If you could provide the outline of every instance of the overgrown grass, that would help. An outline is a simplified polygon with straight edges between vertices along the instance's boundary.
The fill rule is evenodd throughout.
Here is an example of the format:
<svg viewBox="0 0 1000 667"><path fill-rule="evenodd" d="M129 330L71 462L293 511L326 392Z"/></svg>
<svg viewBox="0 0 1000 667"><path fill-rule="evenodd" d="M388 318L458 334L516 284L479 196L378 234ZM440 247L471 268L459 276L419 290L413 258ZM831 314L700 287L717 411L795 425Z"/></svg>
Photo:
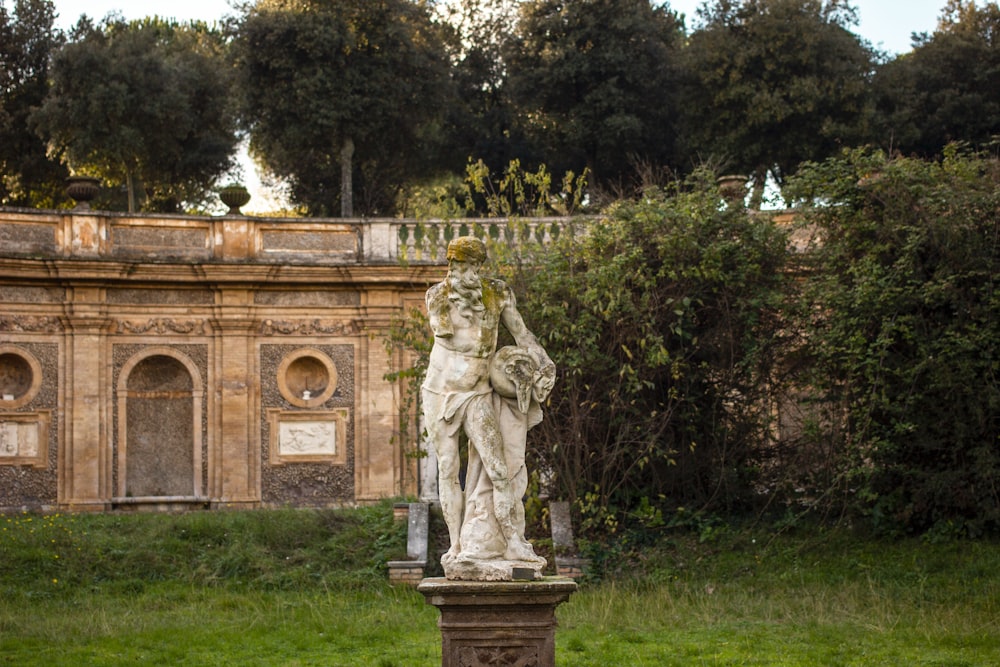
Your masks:
<svg viewBox="0 0 1000 667"><path fill-rule="evenodd" d="M441 664L437 611L413 590L388 586L383 563L405 551L405 527L392 524L390 505L342 511L289 510L197 513L178 515L0 515L0 665L361 665L416 667ZM776 537L762 530L718 530L709 535L674 530L630 553L629 566L586 585L558 610L557 663L564 667L626 665L1000 665L1000 544L989 542L872 541L843 530L817 530ZM611 545L611 558L625 558Z"/></svg>

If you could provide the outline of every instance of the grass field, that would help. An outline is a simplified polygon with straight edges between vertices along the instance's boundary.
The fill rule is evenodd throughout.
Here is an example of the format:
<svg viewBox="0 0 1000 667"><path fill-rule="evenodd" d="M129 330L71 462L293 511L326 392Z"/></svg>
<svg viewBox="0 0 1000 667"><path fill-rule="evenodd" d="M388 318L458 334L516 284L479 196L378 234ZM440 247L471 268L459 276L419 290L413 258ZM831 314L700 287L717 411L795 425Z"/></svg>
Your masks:
<svg viewBox="0 0 1000 667"><path fill-rule="evenodd" d="M417 667L441 664L437 612L417 592L387 584L383 563L405 551L405 527L392 524L390 504L346 511L274 510L251 512L206 512L178 515L0 515L0 665L344 665ZM620 563L610 558L601 581L588 583L558 610L557 664L566 667L622 665L1000 665L1000 544L990 541L929 543L915 539L891 541L863 539L844 529L817 529L775 536L762 529L721 530L710 536L665 531L641 549L623 549Z"/></svg>

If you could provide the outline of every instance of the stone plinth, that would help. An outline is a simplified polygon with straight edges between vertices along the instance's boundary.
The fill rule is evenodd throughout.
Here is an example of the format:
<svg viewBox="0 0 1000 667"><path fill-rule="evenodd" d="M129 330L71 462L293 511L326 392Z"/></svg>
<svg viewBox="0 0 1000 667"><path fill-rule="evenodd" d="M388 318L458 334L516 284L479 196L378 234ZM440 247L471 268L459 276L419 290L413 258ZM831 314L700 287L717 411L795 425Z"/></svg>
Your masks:
<svg viewBox="0 0 1000 667"><path fill-rule="evenodd" d="M476 667L482 665L530 665L540 667L555 667L555 607L568 600L578 586L573 580L559 577L547 577L534 582L480 582L456 581L439 578L426 579L417 587L429 604L438 607L441 613L439 624L442 635L442 667Z"/></svg>
<svg viewBox="0 0 1000 667"><path fill-rule="evenodd" d="M387 563L389 579L390 583L413 586L417 586L424 578L424 569L426 565L426 561L416 561L409 560L405 561L390 561Z"/></svg>

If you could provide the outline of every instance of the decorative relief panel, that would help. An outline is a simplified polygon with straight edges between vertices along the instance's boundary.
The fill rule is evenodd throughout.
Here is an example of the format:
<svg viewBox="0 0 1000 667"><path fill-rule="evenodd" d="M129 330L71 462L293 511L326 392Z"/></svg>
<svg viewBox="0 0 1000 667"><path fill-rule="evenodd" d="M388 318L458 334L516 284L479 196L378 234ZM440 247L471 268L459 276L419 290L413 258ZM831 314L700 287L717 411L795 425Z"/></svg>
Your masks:
<svg viewBox="0 0 1000 667"><path fill-rule="evenodd" d="M206 320L192 320L178 321L167 318L154 318L146 321L140 321L118 320L115 329L116 333L121 334L125 333L138 334L153 332L161 335L170 333L204 335L209 329Z"/></svg>
<svg viewBox="0 0 1000 667"><path fill-rule="evenodd" d="M307 321L299 320L269 320L261 322L260 334L266 336L272 336L277 334L288 335L299 335L306 336L319 334L328 335L338 335L349 336L361 333L361 325L356 321L352 321L333 323L324 323L317 319Z"/></svg>
<svg viewBox="0 0 1000 667"><path fill-rule="evenodd" d="M346 428L349 418L349 411L345 409L323 411L293 412L276 409L268 409L269 430L271 435L270 450L270 464L277 465L299 462L304 463L323 462L336 465L344 465L346 461Z"/></svg>
<svg viewBox="0 0 1000 667"><path fill-rule="evenodd" d="M44 316L12 315L0 315L0 331L11 332L56 333L62 331L63 327L58 317Z"/></svg>
<svg viewBox="0 0 1000 667"><path fill-rule="evenodd" d="M39 468L47 468L47 447L49 440L49 430L51 419L51 412L46 410L28 413L16 413L0 414L0 465L29 465Z"/></svg>
<svg viewBox="0 0 1000 667"><path fill-rule="evenodd" d="M504 647L488 646L484 647L478 646L462 646L458 652L458 667L476 667L485 665L499 667L540 667L538 647L533 646L516 646Z"/></svg>

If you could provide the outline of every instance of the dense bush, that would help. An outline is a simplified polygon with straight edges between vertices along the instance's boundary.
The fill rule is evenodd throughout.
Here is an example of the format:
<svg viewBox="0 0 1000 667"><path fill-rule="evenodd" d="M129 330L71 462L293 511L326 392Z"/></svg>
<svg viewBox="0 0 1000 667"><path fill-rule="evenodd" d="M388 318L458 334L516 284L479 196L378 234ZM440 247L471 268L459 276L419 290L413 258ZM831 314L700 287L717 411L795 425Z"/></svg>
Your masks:
<svg viewBox="0 0 1000 667"><path fill-rule="evenodd" d="M802 202L801 222L815 234L800 315L808 348L801 362L817 405L826 406L811 432L818 441L836 442L840 484L880 527L888 530L966 532L973 535L1000 527L1000 387L997 374L1000 357L1000 301L995 284L1000 265L1000 161L948 149L944 160L889 159L881 153L860 151L805 168L792 187Z"/></svg>
<svg viewBox="0 0 1000 667"><path fill-rule="evenodd" d="M557 241L536 252L522 242L515 249L497 245L498 272L515 286L522 312L559 368L557 388L546 407L546 419L530 433L529 451L542 488L553 496L574 499L588 522L612 526L626 514L650 524L663 521L663 511L687 505L719 512L746 509L756 499L754 471L767 445L769 416L766 395L777 349L782 341L777 313L781 301L786 239L769 218L723 202L712 175L700 173L669 191L649 189L639 201L619 203L600 216L570 225Z"/></svg>

